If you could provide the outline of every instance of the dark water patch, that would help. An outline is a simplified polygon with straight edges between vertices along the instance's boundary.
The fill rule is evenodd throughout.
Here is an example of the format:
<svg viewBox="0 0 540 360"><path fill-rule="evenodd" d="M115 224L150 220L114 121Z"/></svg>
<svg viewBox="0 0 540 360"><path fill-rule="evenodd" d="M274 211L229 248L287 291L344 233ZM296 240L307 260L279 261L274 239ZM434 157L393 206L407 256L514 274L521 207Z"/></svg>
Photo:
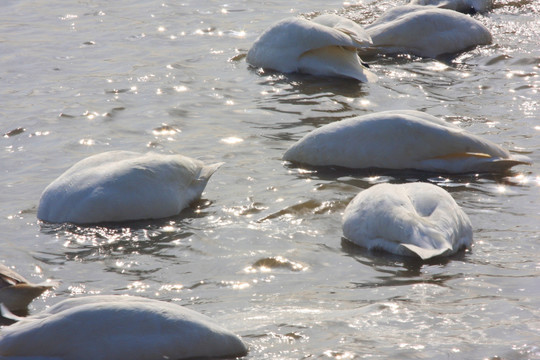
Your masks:
<svg viewBox="0 0 540 360"><path fill-rule="evenodd" d="M298 262L292 261L284 257L280 256L276 256L274 257L268 257L260 259L255 262L250 266L244 269L247 273L258 272L268 272L281 269L295 272L304 271L308 269L307 265L302 264Z"/></svg>
<svg viewBox="0 0 540 360"><path fill-rule="evenodd" d="M26 130L26 129L22 127L18 127L18 128L11 130L3 134L5 135L2 135L6 138L7 138L19 135L25 132Z"/></svg>

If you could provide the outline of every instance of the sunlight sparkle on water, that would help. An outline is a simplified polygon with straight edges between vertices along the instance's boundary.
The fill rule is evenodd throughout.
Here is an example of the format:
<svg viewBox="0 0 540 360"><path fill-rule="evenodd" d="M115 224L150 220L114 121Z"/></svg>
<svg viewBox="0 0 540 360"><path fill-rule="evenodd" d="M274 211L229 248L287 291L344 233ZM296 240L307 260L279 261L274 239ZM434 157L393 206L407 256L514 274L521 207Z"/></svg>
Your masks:
<svg viewBox="0 0 540 360"><path fill-rule="evenodd" d="M181 85L179 86L175 86L173 87L175 91L180 92L184 92L188 90L189 89L185 86Z"/></svg>
<svg viewBox="0 0 540 360"><path fill-rule="evenodd" d="M240 38L244 38L246 37L246 33L245 30L241 30L237 31L233 31L230 33L234 36L232 37Z"/></svg>
<svg viewBox="0 0 540 360"><path fill-rule="evenodd" d="M181 132L181 130L172 126L170 126L166 124L161 124L163 125L152 130L153 134L156 136L170 136Z"/></svg>
<svg viewBox="0 0 540 360"><path fill-rule="evenodd" d="M95 141L92 139L82 139L78 141L80 145L90 146L95 145Z"/></svg>
<svg viewBox="0 0 540 360"><path fill-rule="evenodd" d="M446 64L439 62L435 62L433 63L427 67L428 70L435 71L442 71L448 69L448 67Z"/></svg>
<svg viewBox="0 0 540 360"><path fill-rule="evenodd" d="M229 137L220 139L220 142L224 143L228 145L234 145L242 142L245 141L241 138L233 136Z"/></svg>
<svg viewBox="0 0 540 360"><path fill-rule="evenodd" d="M246 282L232 281L221 281L221 284L225 286L231 287L236 290L243 290L250 287L251 286L250 284Z"/></svg>
<svg viewBox="0 0 540 360"><path fill-rule="evenodd" d="M328 350L324 352L324 356L338 360L353 359L355 358L354 354L349 352L340 352L329 350Z"/></svg>
<svg viewBox="0 0 540 360"><path fill-rule="evenodd" d="M167 285L162 285L159 289L159 291L177 291L177 292L182 290L185 287L181 284L165 284Z"/></svg>
<svg viewBox="0 0 540 360"><path fill-rule="evenodd" d="M135 281L133 282L126 287L131 290L135 290L135 292L143 292L147 290L150 286L140 281Z"/></svg>

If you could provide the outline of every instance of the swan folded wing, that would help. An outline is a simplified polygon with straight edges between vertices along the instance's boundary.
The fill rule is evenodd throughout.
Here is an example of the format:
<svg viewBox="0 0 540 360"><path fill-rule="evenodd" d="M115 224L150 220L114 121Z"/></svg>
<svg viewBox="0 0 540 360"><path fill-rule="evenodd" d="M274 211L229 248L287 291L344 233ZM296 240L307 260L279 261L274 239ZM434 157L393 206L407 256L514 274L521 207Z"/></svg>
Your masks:
<svg viewBox="0 0 540 360"><path fill-rule="evenodd" d="M217 167L209 167L203 171L205 165L200 161L180 155L165 155L149 153L143 155L136 153L121 151L115 151L96 155L80 161L54 181L43 192L38 210L38 218L46 221L57 222L91 223L161 218L176 215L202 192L205 186L190 187L194 179L211 174ZM205 185L209 175L204 182L199 183Z"/></svg>
<svg viewBox="0 0 540 360"><path fill-rule="evenodd" d="M253 66L272 69L288 73L298 71L298 59L305 53L311 50L332 46L338 46L356 48L362 47L356 41L347 34L333 28L307 20L298 18L289 18L283 20L264 32L255 42L248 52L246 61Z"/></svg>
<svg viewBox="0 0 540 360"><path fill-rule="evenodd" d="M298 71L315 75L347 77L353 78L363 82L377 82L377 76L363 66L355 50L337 46L329 46L308 51L300 56L299 61Z"/></svg>
<svg viewBox="0 0 540 360"><path fill-rule="evenodd" d="M181 359L202 357L206 358L242 356L247 353L247 348L239 337L218 325L206 316L174 304L153 300L139 301L131 298L115 300L109 296L103 299L90 297L89 301L67 303L51 312L47 310L40 314L26 318L5 330L0 341L0 355L9 356L62 356L63 360L112 359L147 359L168 358ZM96 338L91 337L96 334L101 334Z"/></svg>
<svg viewBox="0 0 540 360"><path fill-rule="evenodd" d="M472 13L477 12L481 13L489 11L493 7L492 0L411 0L408 5L430 5L446 9L457 11L463 13Z"/></svg>
<svg viewBox="0 0 540 360"><path fill-rule="evenodd" d="M422 183L412 183L402 185L380 184L363 191L356 196L349 204L344 212L342 225L344 237L351 241L370 250L377 249L404 256L417 256L425 260L433 257L453 254L463 247L468 247L472 242L472 226L469 219L446 191L434 185Z"/></svg>
<svg viewBox="0 0 540 360"><path fill-rule="evenodd" d="M379 52L388 53L411 53L418 56L435 57L443 54L459 52L478 45L484 45L492 43L492 37L488 29L478 21L468 16L451 10L409 5L392 9L366 28L373 41L373 46L366 48L359 49L362 54L371 54Z"/></svg>

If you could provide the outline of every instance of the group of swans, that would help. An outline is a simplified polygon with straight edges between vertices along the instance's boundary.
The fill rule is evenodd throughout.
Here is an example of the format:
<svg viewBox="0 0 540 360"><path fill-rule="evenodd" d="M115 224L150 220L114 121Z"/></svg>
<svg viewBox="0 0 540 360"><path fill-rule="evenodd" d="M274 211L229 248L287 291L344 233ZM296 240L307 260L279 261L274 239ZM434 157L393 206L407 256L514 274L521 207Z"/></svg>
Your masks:
<svg viewBox="0 0 540 360"><path fill-rule="evenodd" d="M411 169L438 173L503 172L516 165L529 163L529 159L522 155L512 155L505 149L488 140L481 138L443 120L422 112L407 110L393 110L364 115L327 124L309 133L291 146L283 155L283 159L295 163L313 166L337 166L356 169L379 168L400 170ZM343 231L345 238L363 247L382 250L400 255L413 255L425 260L437 256L450 255L472 243L471 222L448 193L434 184L419 184L377 185L361 192L348 206L343 217Z"/></svg>
<svg viewBox="0 0 540 360"><path fill-rule="evenodd" d="M247 347L238 336L224 329L203 315L171 303L135 297L111 296L93 296L64 300L40 313L21 319L9 313L27 306L31 299L51 287L46 284L34 285L7 267L0 267L0 299L3 314L19 322L3 330L0 339L0 356L48 359L118 359L151 360L159 358L234 357L246 355ZM414 169L439 173L503 172L515 165L529 163L526 157L513 155L500 146L423 112L402 110L380 112L331 123L307 134L284 153L283 161L314 166L338 166L350 168ZM207 165L198 160L179 155L109 151L83 159L64 172L43 191L39 203L37 217L44 222L86 224L163 218L176 215L201 195L209 179L222 163ZM435 56L447 50L460 51L460 46L446 47L449 43L464 43L447 35L437 35L440 42L448 41L435 51L433 47L411 46L398 43L396 34L408 29L418 37L424 30L417 27L422 23L436 22L444 28L453 22L485 34L483 27L464 15L433 7L420 9L416 4L390 11L365 30L352 21L333 15L324 15L311 20L287 19L262 34L248 54L247 61L254 65L286 72L300 71L320 75L347 76L363 81L373 81L375 77L362 63L357 53L384 49L402 49L424 56ZM370 250L380 250L404 256L413 256L423 260L452 254L472 244L472 226L470 220L448 192L435 185L424 183L379 184L359 193L346 207L342 220L344 238ZM436 0L412 0L417 3ZM438 0L445 5L450 1Z"/></svg>
<svg viewBox="0 0 540 360"><path fill-rule="evenodd" d="M473 9L484 11L489 9L490 0L413 0L412 3L390 9L379 18L364 28L349 19L333 14L320 15L310 20L293 17L277 22L259 36L247 53L246 61L254 67L273 70L285 73L298 72L321 76L332 76L352 78L364 82L374 82L378 77L366 68L359 55L369 55L395 53L407 53L423 57L436 57L446 54L453 54L464 51L478 45L484 45L492 43L492 37L488 29L478 21L471 17L458 12Z"/></svg>
<svg viewBox="0 0 540 360"><path fill-rule="evenodd" d="M374 82L377 76L366 68L359 56L394 53L405 53L432 58L464 51L478 45L490 44L492 40L489 30L476 19L461 13L484 12L491 8L491 0L412 0L409 4L392 8L364 28L352 21L336 15L322 15L309 20L298 18L288 18L273 25L259 36L248 51L246 60L251 66L288 73L296 72L314 75L348 77L364 82ZM375 113L325 125L306 135L285 152L283 159L295 163L313 166L337 166L353 168L412 169L444 173L499 172L529 161L526 157L514 156L499 146L428 114L416 111L401 110ZM412 255L423 259L452 254L472 243L472 229L470 221L449 194L437 186L429 184L385 185L375 186L360 193L348 206L343 217L343 230L345 238L369 249L379 249L401 255Z"/></svg>

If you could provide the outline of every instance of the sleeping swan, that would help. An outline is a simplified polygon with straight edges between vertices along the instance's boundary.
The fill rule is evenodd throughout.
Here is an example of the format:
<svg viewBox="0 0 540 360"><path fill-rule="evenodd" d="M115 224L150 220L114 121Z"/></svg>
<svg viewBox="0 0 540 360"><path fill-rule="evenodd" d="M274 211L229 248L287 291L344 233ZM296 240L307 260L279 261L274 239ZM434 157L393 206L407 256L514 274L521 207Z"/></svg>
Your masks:
<svg viewBox="0 0 540 360"><path fill-rule="evenodd" d="M222 164L205 165L201 161L183 156L152 153L143 154L126 151L111 151L91 156L75 164L49 185L41 195L37 216L43 221L55 223L69 222L81 224L88 223L111 222L162 218L176 215L201 195L210 177Z"/></svg>
<svg viewBox="0 0 540 360"><path fill-rule="evenodd" d="M298 72L321 76L332 76L353 78L363 82L376 81L376 76L364 67L357 53L357 49L372 44L369 36L361 26L350 20L336 15L328 14L319 16L311 20L291 17L278 22L264 32L255 42L248 52L246 61L253 66L288 73Z"/></svg>
<svg viewBox="0 0 540 360"><path fill-rule="evenodd" d="M430 5L435 6L439 8L443 8L452 10L468 14L473 13L483 13L491 10L493 5L492 0L411 0L408 4L415 5Z"/></svg>
<svg viewBox="0 0 540 360"><path fill-rule="evenodd" d="M452 124L423 112L407 110L399 110L374 113L343 120L325 125L309 133L293 145L284 153L283 160L315 166L337 166L360 169L366 168L409 169L448 173L491 172L499 172L504 171L517 164L527 164L529 159L524 156L511 155L508 151L490 141L469 133Z"/></svg>
<svg viewBox="0 0 540 360"><path fill-rule="evenodd" d="M374 22L365 28L371 37L373 45L359 49L361 55L365 54L370 55L381 53L407 53L423 57L429 57L433 58L445 54L453 54L464 51L475 46L488 44L492 43L492 37L488 29L478 21L469 16L451 10L441 9L432 6L406 5L390 9Z"/></svg>
<svg viewBox="0 0 540 360"><path fill-rule="evenodd" d="M141 360L203 358L235 357L247 354L247 348L239 337L218 325L206 316L173 303L138 297L107 295L76 298L65 300L35 315L20 319L18 323L4 328L0 334L0 357L18 358L35 357L42 359L85 360L116 360L120 359Z"/></svg>
<svg viewBox="0 0 540 360"><path fill-rule="evenodd" d="M9 310L13 312L26 311L29 304L32 300L51 288L57 284L52 282L48 283L35 284L31 283L26 279L15 271L0 263L0 302Z"/></svg>
<svg viewBox="0 0 540 360"><path fill-rule="evenodd" d="M350 241L369 250L380 250L403 256L416 256L424 260L438 256L447 256L455 253L461 249L470 247L472 240L472 226L468 217L456 203L449 193L435 185L426 183L411 183L399 185L385 183L373 186L359 193L349 204L345 210L342 223L344 237Z"/></svg>

